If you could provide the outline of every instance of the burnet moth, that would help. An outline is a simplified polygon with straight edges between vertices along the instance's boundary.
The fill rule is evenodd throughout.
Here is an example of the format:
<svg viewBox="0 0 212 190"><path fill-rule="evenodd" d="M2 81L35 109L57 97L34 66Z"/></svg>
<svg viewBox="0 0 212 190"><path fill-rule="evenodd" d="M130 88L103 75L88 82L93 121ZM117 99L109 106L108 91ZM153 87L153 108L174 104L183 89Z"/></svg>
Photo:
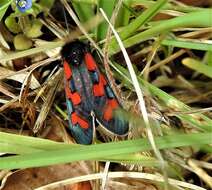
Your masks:
<svg viewBox="0 0 212 190"><path fill-rule="evenodd" d="M129 123L121 117L114 114L114 111L121 108L120 104L117 99L112 90L105 76L100 72L94 59L87 45L77 40L65 45L62 49L61 53L63 61L64 72L65 78L65 85L66 101L69 120L69 128L73 136L77 143L82 144L91 144L93 139L93 117L97 119L106 130L116 135L127 135L129 127ZM94 113L94 117L91 113Z"/></svg>

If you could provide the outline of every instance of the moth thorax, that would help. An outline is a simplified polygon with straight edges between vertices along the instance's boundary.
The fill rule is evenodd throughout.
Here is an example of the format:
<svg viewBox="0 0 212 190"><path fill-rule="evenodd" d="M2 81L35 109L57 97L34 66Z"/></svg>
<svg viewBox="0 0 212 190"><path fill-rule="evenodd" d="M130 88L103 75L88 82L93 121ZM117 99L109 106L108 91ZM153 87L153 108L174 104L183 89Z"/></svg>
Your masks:
<svg viewBox="0 0 212 190"><path fill-rule="evenodd" d="M71 52L70 53L70 54L68 58L71 64L75 65L79 65L83 62L84 58L84 52L80 50L75 50Z"/></svg>
<svg viewBox="0 0 212 190"><path fill-rule="evenodd" d="M84 59L84 57L86 50L86 45L83 43L78 41L74 41L74 42L69 43L65 45L62 49L61 53L63 58L71 64L73 65L77 65L81 64Z"/></svg>

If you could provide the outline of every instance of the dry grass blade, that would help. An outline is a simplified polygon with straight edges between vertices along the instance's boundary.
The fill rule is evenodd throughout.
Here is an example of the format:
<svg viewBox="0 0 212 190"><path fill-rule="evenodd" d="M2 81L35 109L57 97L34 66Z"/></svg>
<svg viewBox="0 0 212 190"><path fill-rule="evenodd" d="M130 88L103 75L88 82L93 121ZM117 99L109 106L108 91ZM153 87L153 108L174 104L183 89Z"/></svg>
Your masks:
<svg viewBox="0 0 212 190"><path fill-rule="evenodd" d="M193 172L197 174L211 189L212 187L212 177L207 174L205 170L204 170L200 167L191 159L188 160L188 165L192 168Z"/></svg>
<svg viewBox="0 0 212 190"><path fill-rule="evenodd" d="M67 35L65 31L64 33L65 30L63 28L62 29L60 25L60 27L51 20L47 18L43 19L40 19L41 22L53 33L60 39L64 39L62 38Z"/></svg>
<svg viewBox="0 0 212 190"><path fill-rule="evenodd" d="M115 178L126 178L139 179L143 179L160 182L164 182L163 177L160 176L147 173L135 172L110 172L109 171L108 176L110 179ZM63 181L55 182L51 184L34 189L36 190L48 190L63 186L65 185L72 184L85 181L100 179L102 178L102 173L96 173L98 174L93 174L82 176L64 180ZM184 182L169 178L169 184L174 185L172 186L177 186L194 190L206 190L206 189L195 185Z"/></svg>
<svg viewBox="0 0 212 190"><path fill-rule="evenodd" d="M33 55L41 52L45 52L48 48L48 50L63 46L64 44L64 42L62 41L59 41L55 42L49 42L41 46L25 50L16 52L11 52L7 54L7 56L5 56L5 55L0 57L0 62L5 61L13 60L15 59L22 58L24 57Z"/></svg>
<svg viewBox="0 0 212 190"><path fill-rule="evenodd" d="M149 72L151 72L168 63L172 61L178 57L182 55L187 51L183 49L180 50L170 56L154 65L149 68Z"/></svg>
<svg viewBox="0 0 212 190"><path fill-rule="evenodd" d="M7 87L3 82L0 81L0 92L4 94L9 97L14 98L16 97L15 94L14 94L11 92L9 91L12 89L8 89L8 85Z"/></svg>
<svg viewBox="0 0 212 190"><path fill-rule="evenodd" d="M0 74L1 78L0 79L3 78L5 78L17 81L21 83L23 83L25 79L28 75L27 71L26 73L20 73L16 74L16 72L2 67L0 67ZM35 89L39 87L40 85L36 78L33 76L32 75L31 84L30 82L30 87L31 89Z"/></svg>
<svg viewBox="0 0 212 190"><path fill-rule="evenodd" d="M51 108L52 103L53 103L56 91L57 90L60 83L61 82L62 74L63 73L61 69L55 74L57 76L54 79L50 80L51 86L50 84L50 88L46 97L43 105L40 111L40 113L37 119L33 128L33 132L36 133L40 130L40 128L42 125L47 116L49 111Z"/></svg>
<svg viewBox="0 0 212 190"><path fill-rule="evenodd" d="M0 171L0 182L1 180L0 186L0 190L2 190L4 187L9 176L13 174L13 172L7 170L4 170Z"/></svg>
<svg viewBox="0 0 212 190"><path fill-rule="evenodd" d="M60 56L56 57L50 58L44 60L37 63L35 63L26 68L23 69L15 72L16 71L11 71L10 69L8 73L7 71L9 70L5 70L5 68L0 67L0 80L3 79L11 77L15 75L23 74L24 73L35 69L41 66L43 66L49 63L51 63L55 61L60 59ZM2 68L4 72L2 73L1 74L1 70Z"/></svg>
<svg viewBox="0 0 212 190"><path fill-rule="evenodd" d="M203 161L202 161L191 159L192 161L193 162L200 167L207 169L212 170L212 163L207 162Z"/></svg>

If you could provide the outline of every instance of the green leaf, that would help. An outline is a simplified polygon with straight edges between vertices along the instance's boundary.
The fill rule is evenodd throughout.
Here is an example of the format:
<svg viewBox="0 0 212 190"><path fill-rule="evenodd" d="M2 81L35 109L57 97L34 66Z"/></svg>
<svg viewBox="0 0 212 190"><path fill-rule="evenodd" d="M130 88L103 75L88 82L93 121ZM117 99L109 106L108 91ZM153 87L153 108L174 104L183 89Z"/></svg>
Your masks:
<svg viewBox="0 0 212 190"><path fill-rule="evenodd" d="M14 14L12 14L5 19L5 24L10 31L16 34L20 32L21 32L21 27L20 26L16 21Z"/></svg>
<svg viewBox="0 0 212 190"><path fill-rule="evenodd" d="M14 41L14 45L16 50L22 50L29 49L32 45L32 41L24 35L23 34L19 34L15 36Z"/></svg>
<svg viewBox="0 0 212 190"><path fill-rule="evenodd" d="M42 35L43 34L41 30L42 26L42 23L37 19L33 19L32 22L31 27L28 28L30 29L27 29L25 33L28 38L36 38Z"/></svg>
<svg viewBox="0 0 212 190"><path fill-rule="evenodd" d="M47 8L47 9L51 9L54 4L55 0L40 0L39 3L41 6Z"/></svg>

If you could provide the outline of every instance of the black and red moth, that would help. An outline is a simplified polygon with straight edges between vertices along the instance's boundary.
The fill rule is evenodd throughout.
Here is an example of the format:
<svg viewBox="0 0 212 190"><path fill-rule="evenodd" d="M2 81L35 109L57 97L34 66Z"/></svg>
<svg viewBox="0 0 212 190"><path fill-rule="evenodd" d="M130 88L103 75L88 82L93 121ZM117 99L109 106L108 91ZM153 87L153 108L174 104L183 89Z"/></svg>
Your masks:
<svg viewBox="0 0 212 190"><path fill-rule="evenodd" d="M94 113L95 117L101 124L106 130L116 135L123 135L127 134L129 127L128 121L126 121L122 118L114 115L114 111L120 108L120 105L111 88L105 76L100 72L94 59L87 45L77 40L78 41L71 42L65 45L62 50L61 53L63 59L63 63L65 79L65 85L66 101L69 120L69 128L71 132L77 143L82 144L91 144L93 139L93 117L91 113Z"/></svg>

